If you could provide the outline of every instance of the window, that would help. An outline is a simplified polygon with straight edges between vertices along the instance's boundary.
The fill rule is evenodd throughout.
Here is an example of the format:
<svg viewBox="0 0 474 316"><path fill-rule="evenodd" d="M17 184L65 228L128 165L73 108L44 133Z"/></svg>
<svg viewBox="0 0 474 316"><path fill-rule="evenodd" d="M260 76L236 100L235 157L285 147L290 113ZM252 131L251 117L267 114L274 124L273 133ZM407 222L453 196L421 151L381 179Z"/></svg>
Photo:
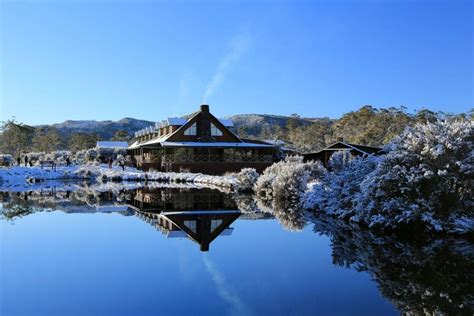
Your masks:
<svg viewBox="0 0 474 316"><path fill-rule="evenodd" d="M218 227L222 224L223 220L219 219L217 220L211 220L211 232L212 232Z"/></svg>
<svg viewBox="0 0 474 316"><path fill-rule="evenodd" d="M211 135L214 136L222 136L223 134L221 130L216 127L212 122L211 124Z"/></svg>
<svg viewBox="0 0 474 316"><path fill-rule="evenodd" d="M184 223L184 225L188 228L193 232L196 233L196 221L194 220L185 220Z"/></svg>
<svg viewBox="0 0 474 316"><path fill-rule="evenodd" d="M196 123L193 123L189 128L184 131L184 135L190 136L194 136L197 135L197 128Z"/></svg>

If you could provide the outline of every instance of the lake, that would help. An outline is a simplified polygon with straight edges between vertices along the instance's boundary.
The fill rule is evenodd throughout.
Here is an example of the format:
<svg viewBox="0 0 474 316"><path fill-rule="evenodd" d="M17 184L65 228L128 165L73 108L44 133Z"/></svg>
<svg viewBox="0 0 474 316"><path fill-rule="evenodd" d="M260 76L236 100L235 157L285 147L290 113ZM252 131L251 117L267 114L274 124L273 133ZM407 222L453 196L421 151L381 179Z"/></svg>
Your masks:
<svg viewBox="0 0 474 316"><path fill-rule="evenodd" d="M283 215L279 212L260 211L252 196L238 196L218 191L190 186L172 187L110 184L102 185L68 183L48 185L20 192L2 192L0 274L0 315L305 315L396 315L403 311L418 313L425 311L467 315L472 313L474 259L472 242L460 239L401 240L392 236L380 235L332 218L318 218L310 214Z"/></svg>

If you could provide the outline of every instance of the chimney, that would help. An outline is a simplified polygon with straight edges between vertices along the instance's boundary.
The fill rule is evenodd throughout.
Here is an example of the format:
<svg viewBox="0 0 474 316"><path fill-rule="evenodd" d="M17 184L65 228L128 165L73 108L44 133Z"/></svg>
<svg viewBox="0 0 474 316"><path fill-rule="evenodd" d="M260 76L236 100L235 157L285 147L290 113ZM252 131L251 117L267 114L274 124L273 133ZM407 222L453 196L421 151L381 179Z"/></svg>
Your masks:
<svg viewBox="0 0 474 316"><path fill-rule="evenodd" d="M210 116L209 105L204 104L200 106L201 114L201 118L198 125L198 140L201 142L212 142L213 140L211 133L211 127Z"/></svg>
<svg viewBox="0 0 474 316"><path fill-rule="evenodd" d="M201 113L205 113L209 114L209 105L205 104L203 104L200 106L201 112Z"/></svg>

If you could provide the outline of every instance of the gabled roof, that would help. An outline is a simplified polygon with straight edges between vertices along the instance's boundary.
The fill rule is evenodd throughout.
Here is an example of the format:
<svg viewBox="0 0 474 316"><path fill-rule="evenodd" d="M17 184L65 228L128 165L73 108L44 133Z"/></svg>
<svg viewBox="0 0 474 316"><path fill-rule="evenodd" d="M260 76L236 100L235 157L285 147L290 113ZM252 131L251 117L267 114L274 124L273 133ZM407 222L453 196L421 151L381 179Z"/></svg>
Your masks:
<svg viewBox="0 0 474 316"><path fill-rule="evenodd" d="M227 133L233 137L235 142L242 142L240 138L236 135L222 123L220 119L216 118L213 114L209 112L209 108L206 104L201 106L201 111L196 112L187 120L186 124L183 125L178 128L175 132L171 134L169 140L175 142L181 142L178 140L176 140L174 136L183 132L196 121L197 121L198 117L198 116L202 115L203 107L206 109L208 114L210 118L214 119L218 128L219 128L218 124L222 125L220 127L226 130ZM224 121L224 123L230 123L225 121ZM205 142L208 143L210 142Z"/></svg>
<svg viewBox="0 0 474 316"><path fill-rule="evenodd" d="M343 149L349 150L353 150L358 152L362 154L371 154L376 153L382 149L379 147L368 146L348 143L342 141L338 141L338 142L332 144L323 149L316 152L308 153L306 154L317 154L326 151L332 151L345 150Z"/></svg>
<svg viewBox="0 0 474 316"><path fill-rule="evenodd" d="M265 142L253 141L244 141L241 139L228 128L234 126L230 119L219 119L209 112L207 105L201 106L201 111L198 111L181 118L168 118L168 119L155 124L152 128L157 129L168 125L179 126L176 130L169 134L161 136L148 140L140 142L137 139L128 149L134 149L146 146L155 147L153 146L170 147L180 147L184 146L195 147L209 146L210 147L271 147L273 146ZM188 140L182 140L184 131L190 127L195 122L199 119L199 115L202 115L203 107L207 110L206 111L214 125L222 131L225 131L227 139L224 141L219 141L217 138L216 141L200 141L199 139L187 141ZM145 128L145 135L141 130L135 134L138 137L153 133Z"/></svg>

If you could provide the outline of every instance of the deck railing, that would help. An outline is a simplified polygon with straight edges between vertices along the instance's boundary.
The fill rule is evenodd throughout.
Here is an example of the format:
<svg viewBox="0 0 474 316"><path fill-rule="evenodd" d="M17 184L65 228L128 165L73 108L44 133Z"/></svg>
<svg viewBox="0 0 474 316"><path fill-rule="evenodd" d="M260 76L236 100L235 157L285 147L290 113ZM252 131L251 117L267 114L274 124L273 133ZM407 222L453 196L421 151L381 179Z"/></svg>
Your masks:
<svg viewBox="0 0 474 316"><path fill-rule="evenodd" d="M178 163L212 163L216 162L229 163L269 163L273 162L273 155L240 156L211 155L154 155L150 157L139 156L135 156L137 162L142 163L163 163L167 164Z"/></svg>

